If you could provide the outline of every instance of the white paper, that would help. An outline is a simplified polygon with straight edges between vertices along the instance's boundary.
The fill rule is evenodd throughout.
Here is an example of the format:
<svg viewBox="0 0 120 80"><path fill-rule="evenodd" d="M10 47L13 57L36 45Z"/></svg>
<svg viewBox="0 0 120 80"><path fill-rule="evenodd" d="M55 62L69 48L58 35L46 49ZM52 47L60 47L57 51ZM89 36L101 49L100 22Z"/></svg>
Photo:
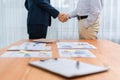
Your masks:
<svg viewBox="0 0 120 80"><path fill-rule="evenodd" d="M96 49L96 47L86 42L58 42L57 44L57 48L66 49L74 48L87 49Z"/></svg>
<svg viewBox="0 0 120 80"><path fill-rule="evenodd" d="M14 46L8 49L9 50L51 50L51 46L46 46L46 43L42 43L32 42L28 42L24 43L18 46Z"/></svg>
<svg viewBox="0 0 120 80"><path fill-rule="evenodd" d="M5 53L0 56L1 57L22 57L26 58L29 57L27 58L31 57L44 58L51 58L52 56L52 52L50 51L45 51L35 52L31 52L33 51L26 53L28 52L24 53L19 51L17 53L16 51L12 52L10 51L9 53L9 51Z"/></svg>
<svg viewBox="0 0 120 80"><path fill-rule="evenodd" d="M82 57L95 58L96 57L93 53L88 50L74 49L59 49L59 53L60 57Z"/></svg>

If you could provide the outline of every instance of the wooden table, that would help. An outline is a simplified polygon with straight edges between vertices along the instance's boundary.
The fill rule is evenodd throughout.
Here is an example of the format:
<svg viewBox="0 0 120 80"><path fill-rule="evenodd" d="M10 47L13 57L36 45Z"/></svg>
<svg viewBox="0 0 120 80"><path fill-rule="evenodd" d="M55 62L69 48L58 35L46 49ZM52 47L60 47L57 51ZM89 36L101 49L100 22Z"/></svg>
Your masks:
<svg viewBox="0 0 120 80"><path fill-rule="evenodd" d="M107 40L80 40L81 42L85 41L90 43L97 47L97 49L95 50L91 50L96 56L96 58L70 58L73 59L85 62L92 64L99 65L105 65L110 67L109 71L92 75L91 75L69 79L64 78L58 75L53 74L45 71L28 65L28 62L42 59L40 58L0 58L0 80L120 80L120 45L117 44ZM53 58L59 58L59 57L55 42L51 44L47 44L51 46L52 46L53 56ZM0 54L3 54L9 47L14 45L18 45L24 42L28 41L30 40L22 40L20 41L15 43L11 45L0 50ZM71 40L67 40L67 42L69 41L73 41ZM78 40L73 40L76 41L80 41Z"/></svg>

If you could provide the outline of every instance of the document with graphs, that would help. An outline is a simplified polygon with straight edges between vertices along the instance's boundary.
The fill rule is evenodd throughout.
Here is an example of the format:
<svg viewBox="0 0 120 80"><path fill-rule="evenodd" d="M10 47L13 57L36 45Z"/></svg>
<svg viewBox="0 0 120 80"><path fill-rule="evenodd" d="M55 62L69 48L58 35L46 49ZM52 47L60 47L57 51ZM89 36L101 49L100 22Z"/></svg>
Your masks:
<svg viewBox="0 0 120 80"><path fill-rule="evenodd" d="M9 50L51 50L51 46L46 46L46 43L32 42L26 42L18 46L13 46L8 49Z"/></svg>
<svg viewBox="0 0 120 80"><path fill-rule="evenodd" d="M12 58L19 57L23 58L21 57L26 58L31 58L29 57L38 58L52 58L52 52L50 51L38 51L40 52L27 51L22 50L20 51L9 51L5 53L4 52L1 56L0 54L0 58L2 58L9 57L7 58L11 57Z"/></svg>
<svg viewBox="0 0 120 80"><path fill-rule="evenodd" d="M80 49L95 49L97 48L93 45L87 42L57 42L57 48L61 49L59 48L64 49L78 48L77 49L79 48Z"/></svg>
<svg viewBox="0 0 120 80"><path fill-rule="evenodd" d="M82 57L91 58L95 58L96 57L91 51L84 49L86 50L76 49L60 49L58 50L59 52L60 57Z"/></svg>

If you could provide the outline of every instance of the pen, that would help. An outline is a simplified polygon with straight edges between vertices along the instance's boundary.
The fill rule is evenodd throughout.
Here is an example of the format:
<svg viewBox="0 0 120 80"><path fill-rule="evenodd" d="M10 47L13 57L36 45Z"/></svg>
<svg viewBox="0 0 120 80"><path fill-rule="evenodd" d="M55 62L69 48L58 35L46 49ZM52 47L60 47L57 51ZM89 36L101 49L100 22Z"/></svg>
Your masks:
<svg viewBox="0 0 120 80"><path fill-rule="evenodd" d="M39 61L44 62L46 60L41 60Z"/></svg>
<svg viewBox="0 0 120 80"><path fill-rule="evenodd" d="M44 62L50 59L45 59L47 60L41 60L39 61ZM53 58L53 60L58 60L58 58Z"/></svg>
<svg viewBox="0 0 120 80"><path fill-rule="evenodd" d="M79 61L77 61L76 64L76 68L79 69Z"/></svg>
<svg viewBox="0 0 120 80"><path fill-rule="evenodd" d="M54 58L54 60L59 60L56 58Z"/></svg>

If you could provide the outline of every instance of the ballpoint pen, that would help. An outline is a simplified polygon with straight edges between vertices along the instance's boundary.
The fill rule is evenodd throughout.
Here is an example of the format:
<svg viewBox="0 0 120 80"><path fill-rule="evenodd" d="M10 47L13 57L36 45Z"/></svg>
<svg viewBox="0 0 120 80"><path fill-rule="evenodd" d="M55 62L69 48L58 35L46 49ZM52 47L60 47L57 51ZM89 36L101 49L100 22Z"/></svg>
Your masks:
<svg viewBox="0 0 120 80"><path fill-rule="evenodd" d="M40 60L40 62L44 62L50 59L46 59L44 60ZM57 58L53 58L55 61L59 59Z"/></svg>
<svg viewBox="0 0 120 80"><path fill-rule="evenodd" d="M78 60L76 63L76 68L79 69L79 66L80 64Z"/></svg>

